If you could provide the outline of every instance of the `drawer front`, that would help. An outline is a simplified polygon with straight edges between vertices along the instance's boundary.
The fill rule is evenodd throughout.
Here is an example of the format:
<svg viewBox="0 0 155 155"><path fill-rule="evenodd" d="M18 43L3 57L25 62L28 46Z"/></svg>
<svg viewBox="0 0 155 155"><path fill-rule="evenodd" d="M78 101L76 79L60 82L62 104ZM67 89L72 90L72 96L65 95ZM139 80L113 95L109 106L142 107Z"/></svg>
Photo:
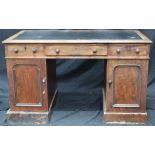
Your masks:
<svg viewBox="0 0 155 155"><path fill-rule="evenodd" d="M109 48L109 56L148 56L149 54L149 46L145 45L111 45Z"/></svg>
<svg viewBox="0 0 155 155"><path fill-rule="evenodd" d="M44 55L44 46L43 45L39 45L35 44L37 45L27 45L26 48L27 56L34 57L43 57Z"/></svg>
<svg viewBox="0 0 155 155"><path fill-rule="evenodd" d="M52 56L52 55L56 56L60 55L63 56L61 55L68 56L84 56L91 55L89 56L93 55L91 56L97 55L99 56L100 55L102 56L107 55L107 46L103 45L50 45L45 47L45 55L48 56Z"/></svg>
<svg viewBox="0 0 155 155"><path fill-rule="evenodd" d="M17 56L21 57L25 55L26 55L26 46L25 45L21 45L17 44L19 45L12 45L6 46L6 51L5 49L6 55L6 57L19 57Z"/></svg>
<svg viewBox="0 0 155 155"><path fill-rule="evenodd" d="M20 44L22 45L17 44L19 45L13 45L7 46L6 51L6 56L9 57L39 57L44 56L44 46L38 45L26 45Z"/></svg>

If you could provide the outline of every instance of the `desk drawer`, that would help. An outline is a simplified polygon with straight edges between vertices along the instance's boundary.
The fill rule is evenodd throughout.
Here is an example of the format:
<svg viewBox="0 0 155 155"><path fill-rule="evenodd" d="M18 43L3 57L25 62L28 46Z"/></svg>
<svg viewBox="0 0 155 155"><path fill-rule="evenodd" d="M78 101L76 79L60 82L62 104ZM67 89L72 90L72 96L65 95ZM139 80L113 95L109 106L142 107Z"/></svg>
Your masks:
<svg viewBox="0 0 155 155"><path fill-rule="evenodd" d="M40 57L42 56L43 58L44 54L44 49L43 45L37 44L39 45L35 44L34 45L28 44L27 45L21 44L17 44L6 46L6 56L9 57L18 57L16 58L23 57Z"/></svg>
<svg viewBox="0 0 155 155"><path fill-rule="evenodd" d="M149 46L145 45L137 45L131 44L133 45L127 44L129 45L125 44L127 45L111 45L109 48L109 55L112 56L148 56L149 54Z"/></svg>
<svg viewBox="0 0 155 155"><path fill-rule="evenodd" d="M8 57L19 57L17 56L21 57L27 55L26 50L26 46L22 44L23 45L16 44L14 45L6 46L6 50L5 50L7 58Z"/></svg>
<svg viewBox="0 0 155 155"><path fill-rule="evenodd" d="M84 44L82 45L50 45L45 47L45 55L50 56L55 55L53 56L57 55L72 56L84 56L91 55L89 56L98 55L107 55L107 46L103 45L88 45Z"/></svg>

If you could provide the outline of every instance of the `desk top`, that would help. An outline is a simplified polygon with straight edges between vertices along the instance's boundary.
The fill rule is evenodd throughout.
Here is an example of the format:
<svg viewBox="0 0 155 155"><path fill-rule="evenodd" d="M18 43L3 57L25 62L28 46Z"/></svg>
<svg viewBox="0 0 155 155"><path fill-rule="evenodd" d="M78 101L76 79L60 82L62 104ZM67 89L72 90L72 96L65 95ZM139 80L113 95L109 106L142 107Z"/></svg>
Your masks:
<svg viewBox="0 0 155 155"><path fill-rule="evenodd" d="M151 43L151 40L150 40L143 34L139 31L133 30L24 30L26 31L21 31L13 36L3 41L3 43Z"/></svg>

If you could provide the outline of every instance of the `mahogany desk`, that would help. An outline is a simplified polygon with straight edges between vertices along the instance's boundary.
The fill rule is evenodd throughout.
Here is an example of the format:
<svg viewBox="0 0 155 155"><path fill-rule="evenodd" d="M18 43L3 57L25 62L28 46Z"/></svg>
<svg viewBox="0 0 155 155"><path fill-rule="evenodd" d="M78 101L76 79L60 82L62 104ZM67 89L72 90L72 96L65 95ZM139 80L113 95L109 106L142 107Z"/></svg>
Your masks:
<svg viewBox="0 0 155 155"><path fill-rule="evenodd" d="M104 99L104 110L103 119L107 122L132 122L143 123L147 120L146 105L147 84L149 53L150 45L151 41L139 31L131 30L29 30L25 31L22 31L2 42L5 44L5 51L9 84L10 102L10 109L7 114L7 120L13 122L18 122L23 121L27 122L31 121L35 124L43 124L48 122L53 102L57 92L56 85L56 59L64 58L71 59L106 59L106 81L104 85L105 90L103 91Z"/></svg>

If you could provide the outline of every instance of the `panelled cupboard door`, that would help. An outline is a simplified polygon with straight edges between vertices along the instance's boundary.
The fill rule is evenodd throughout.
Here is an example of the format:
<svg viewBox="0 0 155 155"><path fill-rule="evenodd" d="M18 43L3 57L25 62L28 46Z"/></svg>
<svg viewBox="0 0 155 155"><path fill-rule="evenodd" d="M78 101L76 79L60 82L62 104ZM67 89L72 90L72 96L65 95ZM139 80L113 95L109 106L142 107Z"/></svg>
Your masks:
<svg viewBox="0 0 155 155"><path fill-rule="evenodd" d="M10 92L10 108L12 111L16 110L16 111L20 110L21 111L47 111L47 89L46 84L47 86L46 79L46 61L39 59L30 60L28 59L8 59L7 62L8 73Z"/></svg>
<svg viewBox="0 0 155 155"><path fill-rule="evenodd" d="M108 60L107 65L107 71L108 69L107 75L106 94L107 94L106 99L106 112L145 112L146 104L146 96L147 84L148 60Z"/></svg>

